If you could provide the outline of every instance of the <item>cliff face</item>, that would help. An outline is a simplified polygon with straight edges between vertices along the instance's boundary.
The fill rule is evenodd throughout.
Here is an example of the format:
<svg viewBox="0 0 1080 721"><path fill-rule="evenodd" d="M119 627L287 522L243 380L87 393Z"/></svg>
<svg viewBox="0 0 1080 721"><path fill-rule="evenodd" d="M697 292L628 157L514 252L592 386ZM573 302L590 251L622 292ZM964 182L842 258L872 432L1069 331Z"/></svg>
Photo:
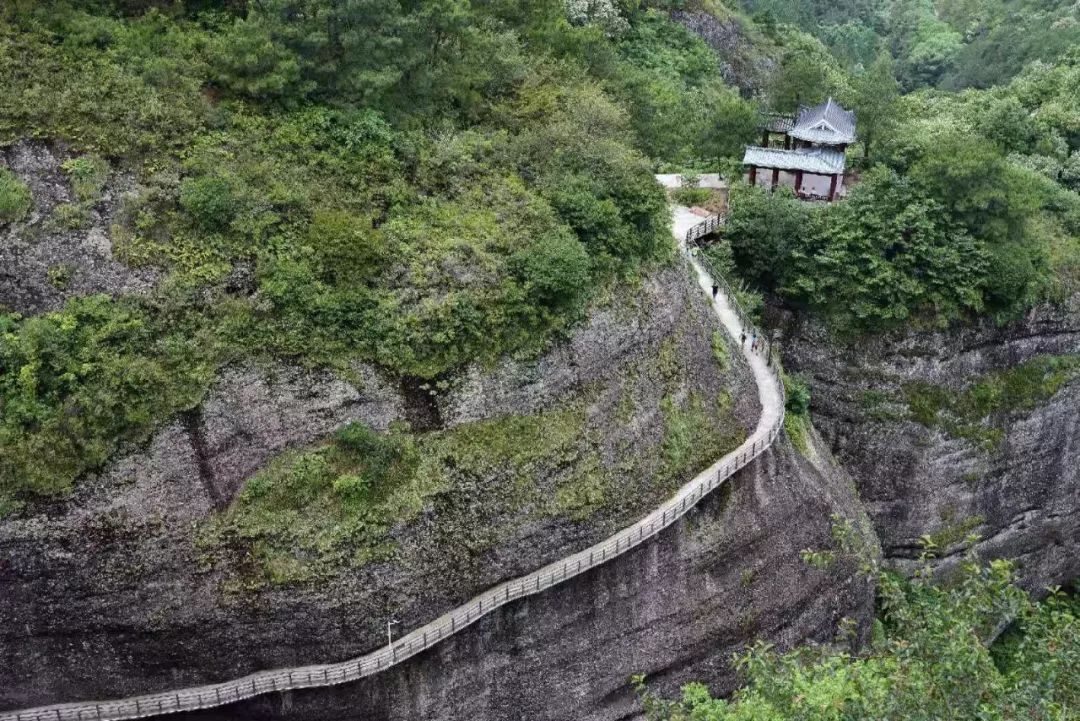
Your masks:
<svg viewBox="0 0 1080 721"><path fill-rule="evenodd" d="M820 328L804 327L791 331L784 351L789 369L807 372L813 382L812 420L855 480L888 558L908 569L923 548L919 538L929 536L946 566L955 562L965 536L973 531L983 537L977 548L986 556L1015 559L1027 587L1037 590L1050 584L1065 584L1080 575L1080 355L1080 297L1057 308L1043 307L1005 328L986 326L944 333L916 333L847 345L831 342Z"/></svg>
<svg viewBox="0 0 1080 721"><path fill-rule="evenodd" d="M697 35L717 53L721 60L720 71L726 82L738 88L747 96L759 95L765 88L769 77L776 67L776 62L770 55L767 38L761 37L752 38L744 22L734 14L723 15L703 10L679 10L671 12L671 19Z"/></svg>
<svg viewBox="0 0 1080 721"><path fill-rule="evenodd" d="M828 568L816 569L801 561L800 550L835 548L831 535L834 515L850 520L868 554L874 554L874 540L849 478L835 465L822 445L811 437L809 462L781 437L776 446L651 543L538 596L504 607L441 645L384 674L350 685L264 697L219 710L183 716L204 721L247 719L359 719L377 721L425 719L485 721L607 721L634 718L640 713L627 679L633 674L646 673L651 687L674 693L683 682L707 681L719 692L730 692L737 684L730 657L758 636L785 648L807 640L833 641L842 618L854 619L863 635L873 614L873 592L854 557L845 557Z"/></svg>
<svg viewBox="0 0 1080 721"><path fill-rule="evenodd" d="M28 217L19 222L0 226L0 307L29 315L58 309L67 298L94 293L137 293L147 291L156 280L156 273L145 270L134 270L114 259L110 227L121 211L124 196L133 189L133 180L123 173L110 173L106 165L99 169L101 189L88 191L84 200L77 197L71 177L63 170L63 163L71 158L61 149L54 149L40 143L24 141L0 150L0 165L9 168L29 186L34 201Z"/></svg>
<svg viewBox="0 0 1080 721"><path fill-rule="evenodd" d="M752 378L737 352L716 339L717 322L679 263L660 270L596 308L581 328L542 358L509 360L494 369L473 369L435 393L358 366L340 374L305 370L278 363L240 365L225 369L201 406L164 427L145 448L134 449L97 476L81 480L69 499L30 507L0 522L0 709L123 695L223 679L258 669L351 657L381 644L390 615L407 628L419 625L492 583L521 574L589 544L640 516L689 476L741 441L759 415ZM419 506L390 525L378 552L363 558L349 545L335 566L284 580L260 562L267 549L245 537L211 533L231 512L246 477L284 450L315 442L337 427L358 420L378 430L417 413L417 403L445 427L415 435L418 446L437 450L427 467L441 482L419 494ZM490 447L489 437L504 445L506 457L472 458L468 449ZM308 549L287 547L276 550L303 567ZM768 625L786 629L798 615L778 612ZM776 501L771 513L790 514L795 507ZM682 570L684 584L694 585L691 564ZM815 534L827 527L827 513L815 520ZM521 644L517 634L506 634L498 643ZM754 548L745 548L747 562L760 563ZM642 579L640 584L657 594L665 588ZM822 633L832 619L816 614ZM741 639L753 635L748 616ZM566 607L548 622L565 621ZM713 633L706 618L699 634Z"/></svg>

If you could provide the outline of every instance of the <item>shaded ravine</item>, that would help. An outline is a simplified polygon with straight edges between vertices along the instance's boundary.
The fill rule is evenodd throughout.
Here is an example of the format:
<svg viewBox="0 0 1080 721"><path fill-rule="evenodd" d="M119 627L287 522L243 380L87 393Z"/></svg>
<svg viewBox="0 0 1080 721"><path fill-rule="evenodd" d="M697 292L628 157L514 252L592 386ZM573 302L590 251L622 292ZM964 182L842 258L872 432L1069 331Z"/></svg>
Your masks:
<svg viewBox="0 0 1080 721"><path fill-rule="evenodd" d="M742 347L757 384L762 410L755 432L740 446L682 487L676 494L643 519L603 541L524 576L495 586L424 626L412 631L393 644L363 656L338 663L263 671L225 682L110 701L61 704L0 714L0 721L46 721L131 719L210 708L273 692L342 684L376 674L431 647L507 603L540 592L599 565L644 543L690 511L701 499L770 447L782 427L784 408L782 386L769 360ZM691 263L703 292L711 293L714 283L720 287L713 300L713 308L731 337L738 340L745 330L749 336L752 326L729 292L723 277L713 277L688 248L688 243L718 227L723 220L715 217L703 220L684 208L674 208L673 232Z"/></svg>

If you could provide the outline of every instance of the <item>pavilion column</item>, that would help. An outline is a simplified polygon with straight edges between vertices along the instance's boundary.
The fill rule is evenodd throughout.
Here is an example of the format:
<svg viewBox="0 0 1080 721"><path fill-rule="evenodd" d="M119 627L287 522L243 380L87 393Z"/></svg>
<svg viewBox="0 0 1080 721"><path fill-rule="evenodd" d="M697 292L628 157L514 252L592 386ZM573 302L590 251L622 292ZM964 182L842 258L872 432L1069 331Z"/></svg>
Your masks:
<svg viewBox="0 0 1080 721"><path fill-rule="evenodd" d="M829 177L831 178L828 199L831 203L834 200L837 186L838 179L838 175L834 173Z"/></svg>
<svg viewBox="0 0 1080 721"><path fill-rule="evenodd" d="M752 187L756 185L756 181L757 167L755 166L750 166L749 175L749 183Z"/></svg>
<svg viewBox="0 0 1080 721"><path fill-rule="evenodd" d="M772 168L771 188L775 190L779 183L779 168Z"/></svg>
<svg viewBox="0 0 1080 721"><path fill-rule="evenodd" d="M795 189L796 195L800 195L803 182L803 170L796 170L795 175Z"/></svg>
<svg viewBox="0 0 1080 721"><path fill-rule="evenodd" d="M762 147L769 148L769 139L770 135L767 130L763 131L762 140Z"/></svg>
<svg viewBox="0 0 1080 721"><path fill-rule="evenodd" d="M791 142L792 140L790 135L785 135L784 144L784 148L790 150L791 148Z"/></svg>

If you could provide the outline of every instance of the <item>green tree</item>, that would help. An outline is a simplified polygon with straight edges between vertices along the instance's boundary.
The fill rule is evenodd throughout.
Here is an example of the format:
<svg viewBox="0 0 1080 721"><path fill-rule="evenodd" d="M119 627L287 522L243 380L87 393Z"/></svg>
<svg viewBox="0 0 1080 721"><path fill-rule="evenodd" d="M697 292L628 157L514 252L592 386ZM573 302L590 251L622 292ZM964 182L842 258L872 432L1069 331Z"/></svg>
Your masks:
<svg viewBox="0 0 1080 721"><path fill-rule="evenodd" d="M313 87L313 83L303 81L301 62L296 52L286 46L274 36L273 28L265 17L256 12L245 19L239 17L224 31L213 36L208 48L208 56L215 82L234 93L259 100L279 98L292 102L300 101Z"/></svg>
<svg viewBox="0 0 1080 721"><path fill-rule="evenodd" d="M853 76L848 101L856 113L858 131L863 144L864 159L870 157L874 140L897 126L898 100L900 92L899 84L894 75L892 58L884 52L866 70Z"/></svg>
<svg viewBox="0 0 1080 721"><path fill-rule="evenodd" d="M807 105L819 102L825 99L832 89L828 70L818 57L807 55L799 49L793 49L786 53L770 81L769 88L769 99L772 109L781 112L792 112L801 105Z"/></svg>
<svg viewBox="0 0 1080 721"><path fill-rule="evenodd" d="M735 661L746 682L729 700L714 699L703 684L687 684L680 699L668 700L649 694L641 677L636 681L649 721L828 721L940 719L1010 721L1067 721L1080 703L1080 683L1067 669L1080 661L1080 604L1052 589L1049 600L1036 604L1018 587L1011 563L997 559L984 567L969 557L948 584L935 585L927 571L908 581L884 573L878 577L882 616L870 646L857 654L836 650L835 646L804 646L783 655L761 641ZM999 629L1011 622L1016 624L1004 642L992 644Z"/></svg>
<svg viewBox="0 0 1080 721"><path fill-rule="evenodd" d="M938 203L922 194L912 183L881 167L867 173L847 201L824 208L810 231L801 234L788 259L787 285L781 290L788 297L824 311L843 326L863 329L887 327L920 315L944 324L966 312L981 311L988 259L984 250Z"/></svg>
<svg viewBox="0 0 1080 721"><path fill-rule="evenodd" d="M798 200L786 189L771 193L763 189L737 184L731 188L727 221L724 234L728 240L741 274L762 288L775 289L789 281L788 261L805 234L812 232L812 208Z"/></svg>

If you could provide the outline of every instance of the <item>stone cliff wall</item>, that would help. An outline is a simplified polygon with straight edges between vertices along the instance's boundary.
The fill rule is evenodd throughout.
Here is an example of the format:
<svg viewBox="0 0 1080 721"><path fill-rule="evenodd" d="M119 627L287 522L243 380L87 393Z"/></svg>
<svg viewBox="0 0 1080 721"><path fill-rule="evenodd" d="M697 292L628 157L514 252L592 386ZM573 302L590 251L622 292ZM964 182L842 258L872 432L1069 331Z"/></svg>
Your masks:
<svg viewBox="0 0 1080 721"><path fill-rule="evenodd" d="M813 384L812 419L843 465L855 479L888 558L908 569L922 550L921 537L930 536L947 566L955 561L969 531L981 535L980 550L985 556L1016 559L1027 587L1036 590L1050 584L1065 584L1080 575L1080 379L1075 372L1080 352L1080 297L1059 307L1039 307L1022 320L999 329L990 325L947 332L914 333L847 344L832 342L820 328L808 326L789 330L784 356L789 369L809 373ZM1043 372L1054 363L1066 370Z"/></svg>
<svg viewBox="0 0 1080 721"><path fill-rule="evenodd" d="M800 550L832 548L831 531L834 515L851 520L856 529L870 528L849 480L815 438L811 438L812 464L781 437L776 446L652 542L563 585L499 610L437 647L384 674L344 686L263 697L231 707L181 716L196 721L258 719L400 721L423 719L446 721L612 721L637 717L640 712L628 680L632 674L646 673L651 686L671 693L689 681L706 681L719 693L731 692L738 682L730 657L758 636L787 649L806 640L834 641L841 618L854 619L863 635L873 614L873 590L853 557L825 569L814 569L801 560ZM861 536L871 550L877 540L864 531Z"/></svg>
<svg viewBox="0 0 1080 721"><path fill-rule="evenodd" d="M234 496L247 475L285 449L311 443L355 419L379 429L407 415L401 388L372 369L355 368L342 376L275 363L234 366L223 371L201 407L164 427L145 448L135 449L96 476L79 481L72 498L28 508L0 525L0 709L123 695L230 678L258 669L351 657L380 644L388 615L395 615L406 629L423 623L489 585L540 566L599 539L643 514L682 479L647 476L672 451L661 442L670 432L670 412L697 395L723 410L733 439L752 429L759 413L753 381L738 352L728 352L727 371L719 364L714 339L717 321L679 263L659 270L591 314L589 321L546 356L468 372L434 399L450 426L502 415L518 407L534 413L571 403L592 445L589 456L572 452L548 470L538 469L526 479L507 479L500 467L427 499L418 516L391 529L392 559L347 566L316 582L276 587L244 573L253 549L216 549L212 559L202 544L202 529ZM585 512L539 513L530 499L555 498L562 483L586 462L613 467L616 486Z"/></svg>

